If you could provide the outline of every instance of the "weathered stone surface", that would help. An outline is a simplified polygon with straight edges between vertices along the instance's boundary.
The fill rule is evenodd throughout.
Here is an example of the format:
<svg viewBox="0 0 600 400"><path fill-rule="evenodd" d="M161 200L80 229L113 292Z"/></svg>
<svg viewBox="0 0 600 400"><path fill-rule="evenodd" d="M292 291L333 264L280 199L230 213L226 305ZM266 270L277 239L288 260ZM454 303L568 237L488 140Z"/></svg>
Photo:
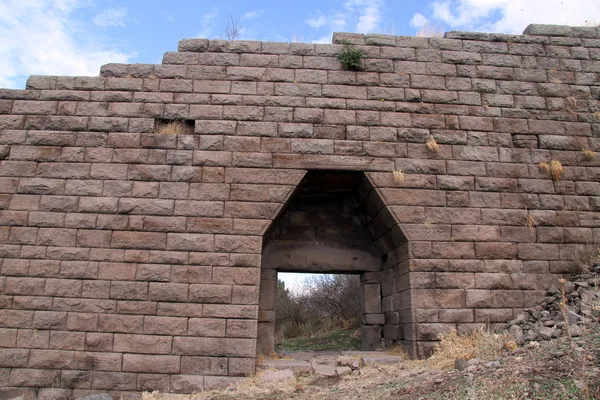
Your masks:
<svg viewBox="0 0 600 400"><path fill-rule="evenodd" d="M319 377L332 378L337 377L337 373L336 368L328 365L314 364L313 367L314 374L318 376Z"/></svg>
<svg viewBox="0 0 600 400"><path fill-rule="evenodd" d="M258 379L262 382L282 382L294 378L294 372L290 369L284 369L286 370L268 371Z"/></svg>
<svg viewBox="0 0 600 400"><path fill-rule="evenodd" d="M110 394L106 393L101 393L99 394L94 394L87 396L84 397L80 400L112 400L113 398Z"/></svg>

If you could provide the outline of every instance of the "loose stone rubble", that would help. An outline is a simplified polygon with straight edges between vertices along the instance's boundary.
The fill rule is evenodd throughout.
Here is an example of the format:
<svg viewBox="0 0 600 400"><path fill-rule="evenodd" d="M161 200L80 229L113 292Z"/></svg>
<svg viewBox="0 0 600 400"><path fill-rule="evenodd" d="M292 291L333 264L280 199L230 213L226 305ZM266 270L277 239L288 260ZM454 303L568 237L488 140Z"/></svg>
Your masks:
<svg viewBox="0 0 600 400"><path fill-rule="evenodd" d="M344 351L342 352L300 352L288 354L294 359L283 359L267 360L260 364L259 368L266 371L259 379L264 382L281 381L289 379L296 375L311 374L324 378L340 378L354 372L358 373L361 367L372 365L396 364L404 360L403 356L396 355L391 355L381 352L370 352Z"/></svg>
<svg viewBox="0 0 600 400"><path fill-rule="evenodd" d="M563 295L559 284L551 286L547 291L547 295L540 305L526 310L518 314L516 319L509 322L508 332L513 336L518 344L522 344L527 341L549 340L566 335L568 330L572 337L580 336L582 332L582 326L596 324L600 321L600 292L599 288L600 278L600 265L596 264L591 269L587 268L579 275L564 283L564 295L566 299L566 307L568 326L561 306Z"/></svg>

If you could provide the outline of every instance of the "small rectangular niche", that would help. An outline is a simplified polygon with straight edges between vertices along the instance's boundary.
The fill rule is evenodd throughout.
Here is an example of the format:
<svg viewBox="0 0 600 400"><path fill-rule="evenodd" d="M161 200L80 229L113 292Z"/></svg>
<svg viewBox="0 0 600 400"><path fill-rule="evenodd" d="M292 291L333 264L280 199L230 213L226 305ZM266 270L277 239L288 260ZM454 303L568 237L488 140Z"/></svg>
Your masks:
<svg viewBox="0 0 600 400"><path fill-rule="evenodd" d="M159 119L155 119L154 133L167 134L194 134L195 126L195 120L181 120Z"/></svg>

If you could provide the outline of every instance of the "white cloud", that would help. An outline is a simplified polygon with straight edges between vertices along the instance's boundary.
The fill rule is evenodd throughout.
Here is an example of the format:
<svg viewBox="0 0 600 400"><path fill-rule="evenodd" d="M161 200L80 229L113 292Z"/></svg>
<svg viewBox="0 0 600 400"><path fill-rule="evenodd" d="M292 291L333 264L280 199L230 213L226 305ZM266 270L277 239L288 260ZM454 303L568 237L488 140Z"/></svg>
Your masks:
<svg viewBox="0 0 600 400"><path fill-rule="evenodd" d="M317 12L319 15L316 17L305 19L305 22L310 26L314 28L328 27L332 32L338 30L342 30L346 25L346 19L349 15L339 12L329 16L322 15L318 10Z"/></svg>
<svg viewBox="0 0 600 400"><path fill-rule="evenodd" d="M412 27L419 28L423 26L428 23L428 19L420 13L416 13L410 21L410 24Z"/></svg>
<svg viewBox="0 0 600 400"><path fill-rule="evenodd" d="M210 11L201 16L200 20L202 28L196 35L196 37L203 38L211 38L216 26L215 20L219 14L218 8L212 8Z"/></svg>
<svg viewBox="0 0 600 400"><path fill-rule="evenodd" d="M320 38L312 41L312 43L319 44L331 44L333 33L331 33L331 34L323 36Z"/></svg>
<svg viewBox="0 0 600 400"><path fill-rule="evenodd" d="M125 19L127 15L127 10L121 7L119 8L111 8L105 9L99 12L93 19L94 24L100 27L125 27Z"/></svg>
<svg viewBox="0 0 600 400"><path fill-rule="evenodd" d="M346 0L342 9L329 15L323 14L317 9L317 16L305 19L305 22L314 29L325 28L332 33L336 31L349 31L346 27L350 22L356 24L352 31L364 33L370 33L378 31L380 23L382 19L382 9L384 4L384 0ZM330 43L331 34L324 36L314 42L320 43L324 41L327 36L328 38L326 42Z"/></svg>
<svg viewBox="0 0 600 400"><path fill-rule="evenodd" d="M463 0L436 0L431 4L432 12L432 18L443 22L452 28L481 31L521 34L528 24L534 23L578 25L584 25L589 22L600 20L600 2L595 0Z"/></svg>
<svg viewBox="0 0 600 400"><path fill-rule="evenodd" d="M253 10L255 11L250 11L245 13L241 18L247 20L259 18L263 16L264 12L263 10Z"/></svg>
<svg viewBox="0 0 600 400"><path fill-rule="evenodd" d="M314 28L319 28L326 25L328 23L328 19L324 16L320 15L322 16L320 16L316 18L310 18L305 20L305 22L309 25Z"/></svg>
<svg viewBox="0 0 600 400"><path fill-rule="evenodd" d="M79 7L87 6L88 2L84 0L5 0L0 3L0 83L1 87L17 87L23 76L40 74L45 75L70 75L97 76L101 65L111 62L125 63L132 55L104 46L97 33L92 35L81 21L76 20L72 14Z"/></svg>
<svg viewBox="0 0 600 400"><path fill-rule="evenodd" d="M356 32L365 33L370 33L375 32L382 18L381 8L383 7L384 0L349 0L345 3L345 7L349 10L358 13L358 22L355 28Z"/></svg>

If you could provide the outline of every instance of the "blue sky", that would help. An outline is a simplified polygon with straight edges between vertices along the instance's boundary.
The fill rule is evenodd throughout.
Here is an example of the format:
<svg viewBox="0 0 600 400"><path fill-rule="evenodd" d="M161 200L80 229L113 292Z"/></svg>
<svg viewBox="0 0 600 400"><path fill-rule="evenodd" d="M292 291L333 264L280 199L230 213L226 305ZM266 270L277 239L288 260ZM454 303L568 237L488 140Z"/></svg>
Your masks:
<svg viewBox="0 0 600 400"><path fill-rule="evenodd" d="M530 23L583 24L600 21L600 0L307 0L293 2L266 0L245 1L239 0L134 0L128 1L106 0L0 0L0 87L23 88L27 77L32 74L51 75L98 75L100 65L110 62L159 63L164 52L175 50L180 39L195 37L223 38L225 34L225 21L231 16L238 20L242 28L240 39L330 43L333 31L414 35L423 24L434 25L438 31L460 30L519 33Z"/></svg>

